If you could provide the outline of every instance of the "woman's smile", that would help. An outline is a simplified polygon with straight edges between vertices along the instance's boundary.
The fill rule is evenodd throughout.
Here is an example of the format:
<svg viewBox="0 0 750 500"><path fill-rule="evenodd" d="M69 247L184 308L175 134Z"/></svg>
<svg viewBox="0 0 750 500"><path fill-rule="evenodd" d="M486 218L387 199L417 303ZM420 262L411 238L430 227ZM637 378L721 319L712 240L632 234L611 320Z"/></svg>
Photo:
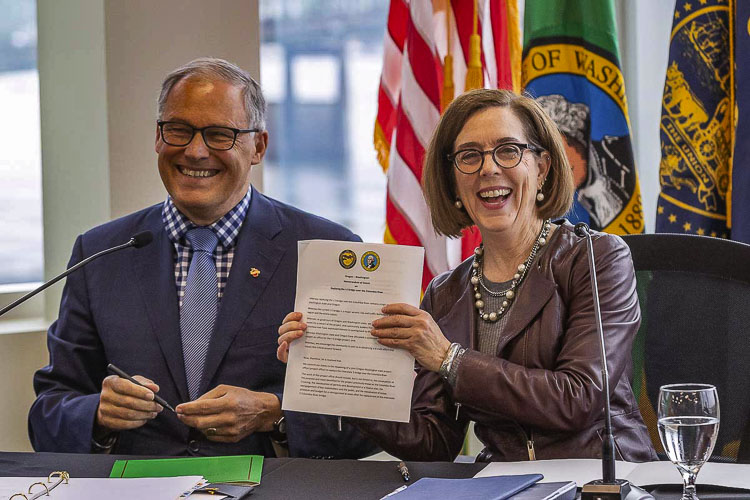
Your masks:
<svg viewBox="0 0 750 500"><path fill-rule="evenodd" d="M513 191L510 187L505 187L493 186L491 187L484 188L477 192L477 196L486 208L493 209L499 208L504 205Z"/></svg>

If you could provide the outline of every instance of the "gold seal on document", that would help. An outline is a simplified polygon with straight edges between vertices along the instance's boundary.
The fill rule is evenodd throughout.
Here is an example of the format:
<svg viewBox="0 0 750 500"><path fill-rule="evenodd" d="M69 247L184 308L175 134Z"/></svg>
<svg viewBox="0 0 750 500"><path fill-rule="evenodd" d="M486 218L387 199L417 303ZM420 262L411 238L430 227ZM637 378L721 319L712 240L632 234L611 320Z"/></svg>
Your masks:
<svg viewBox="0 0 750 500"><path fill-rule="evenodd" d="M364 270L372 272L378 268L380 264L380 258L378 254L372 251L368 251L362 255L361 264Z"/></svg>
<svg viewBox="0 0 750 500"><path fill-rule="evenodd" d="M339 256L339 262L341 266L345 269L351 269L356 264L357 258L356 254L351 250L348 249L341 252Z"/></svg>

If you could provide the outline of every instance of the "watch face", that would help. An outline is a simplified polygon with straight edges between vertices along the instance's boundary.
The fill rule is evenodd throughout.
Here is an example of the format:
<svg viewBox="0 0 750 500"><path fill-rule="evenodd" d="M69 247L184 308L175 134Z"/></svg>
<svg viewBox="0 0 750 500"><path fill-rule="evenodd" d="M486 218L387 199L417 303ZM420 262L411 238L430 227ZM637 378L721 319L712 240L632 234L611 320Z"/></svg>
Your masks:
<svg viewBox="0 0 750 500"><path fill-rule="evenodd" d="M285 417L282 415L273 425L273 429L270 434L270 438L277 443L283 445L287 442Z"/></svg>
<svg viewBox="0 0 750 500"><path fill-rule="evenodd" d="M286 432L286 424L285 417L282 415L273 425L274 433L282 433L282 434Z"/></svg>

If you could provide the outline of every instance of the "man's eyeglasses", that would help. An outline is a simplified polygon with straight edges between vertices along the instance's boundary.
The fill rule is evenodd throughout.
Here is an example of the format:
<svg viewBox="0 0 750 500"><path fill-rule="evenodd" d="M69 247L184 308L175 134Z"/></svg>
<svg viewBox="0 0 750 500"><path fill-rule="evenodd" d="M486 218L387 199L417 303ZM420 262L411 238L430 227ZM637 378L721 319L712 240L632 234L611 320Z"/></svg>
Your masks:
<svg viewBox="0 0 750 500"><path fill-rule="evenodd" d="M456 168L461 172L465 174L472 174L481 170L484 163L485 155L491 154L493 160L497 166L506 169L511 169L517 166L521 162L524 151L528 149L536 153L543 151L543 149L529 144L519 143L503 143L490 150L464 149L447 156L448 160L453 162Z"/></svg>
<svg viewBox="0 0 750 500"><path fill-rule="evenodd" d="M204 142L209 149L224 151L229 150L234 146L238 134L256 132L262 131L256 128L252 129L239 129L221 126L211 126L200 128L196 128L184 123L167 121L158 121L157 124L159 128L162 140L167 144L172 146L181 147L187 146L193 139L196 133L200 132Z"/></svg>

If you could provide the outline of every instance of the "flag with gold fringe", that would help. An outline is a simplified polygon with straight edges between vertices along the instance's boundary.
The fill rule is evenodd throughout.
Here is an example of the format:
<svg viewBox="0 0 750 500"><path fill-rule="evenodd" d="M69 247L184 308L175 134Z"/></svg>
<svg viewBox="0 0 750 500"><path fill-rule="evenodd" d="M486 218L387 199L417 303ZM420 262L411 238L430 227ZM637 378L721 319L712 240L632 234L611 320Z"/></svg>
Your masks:
<svg viewBox="0 0 750 500"><path fill-rule="evenodd" d="M481 238L476 229L466 230L462 239L448 239L435 234L421 188L423 157L431 136L442 112L453 99L465 90L482 87L519 89L520 65L520 30L516 0L391 0L384 43L384 58L378 97L378 111L375 126L374 141L379 161L387 176L386 228L384 239L387 243L424 246L425 250L423 290L434 276L455 266L472 253Z"/></svg>
<svg viewBox="0 0 750 500"><path fill-rule="evenodd" d="M662 155L659 168L661 190L657 204L656 231L698 234L726 238L730 237L730 216L739 212L732 209L732 158L734 147L734 92L733 51L734 11L732 3L725 0L706 0L696 1L677 0L670 37L669 57L664 88L660 129ZM741 195L747 198L747 189Z"/></svg>
<svg viewBox="0 0 750 500"><path fill-rule="evenodd" d="M594 229L617 234L642 233L645 229L640 196L639 182L632 150L628 109L623 76L620 68L613 0L526 0L524 20L524 43L522 69L522 84L527 92L534 96L557 124L564 137L567 154L573 171L577 192L570 218L573 222L586 222Z"/></svg>

